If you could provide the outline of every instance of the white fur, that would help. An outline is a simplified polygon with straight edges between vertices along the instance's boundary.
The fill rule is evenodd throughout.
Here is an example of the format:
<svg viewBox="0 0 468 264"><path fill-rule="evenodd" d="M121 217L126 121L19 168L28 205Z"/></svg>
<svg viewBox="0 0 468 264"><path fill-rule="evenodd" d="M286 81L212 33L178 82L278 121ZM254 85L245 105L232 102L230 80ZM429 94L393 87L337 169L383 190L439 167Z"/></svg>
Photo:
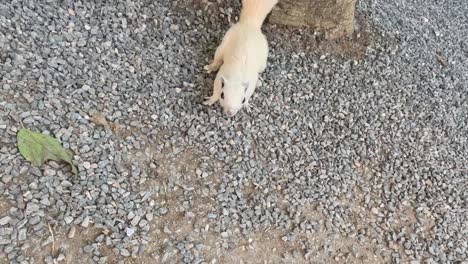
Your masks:
<svg viewBox="0 0 468 264"><path fill-rule="evenodd" d="M205 105L211 105L218 101L227 115L232 116L236 114L243 106L249 106L249 101L256 88L259 76L259 74L265 70L267 64L268 50L268 45L267 40L261 29L262 24L266 16L276 4L278 0L243 0L243 7L240 21L234 25L229 29L224 37L222 42L216 51L213 62L204 68L209 72L219 70L214 82L213 95L206 98Z"/></svg>

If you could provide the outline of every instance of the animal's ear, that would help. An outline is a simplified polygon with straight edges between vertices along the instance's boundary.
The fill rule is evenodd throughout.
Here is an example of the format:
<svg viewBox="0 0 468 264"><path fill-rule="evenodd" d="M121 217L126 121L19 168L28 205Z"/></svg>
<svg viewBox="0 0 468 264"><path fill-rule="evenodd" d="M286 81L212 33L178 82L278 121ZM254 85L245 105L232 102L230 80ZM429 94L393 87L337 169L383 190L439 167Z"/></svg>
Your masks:
<svg viewBox="0 0 468 264"><path fill-rule="evenodd" d="M242 86L243 86L245 90L247 90L249 86L249 82L242 82Z"/></svg>

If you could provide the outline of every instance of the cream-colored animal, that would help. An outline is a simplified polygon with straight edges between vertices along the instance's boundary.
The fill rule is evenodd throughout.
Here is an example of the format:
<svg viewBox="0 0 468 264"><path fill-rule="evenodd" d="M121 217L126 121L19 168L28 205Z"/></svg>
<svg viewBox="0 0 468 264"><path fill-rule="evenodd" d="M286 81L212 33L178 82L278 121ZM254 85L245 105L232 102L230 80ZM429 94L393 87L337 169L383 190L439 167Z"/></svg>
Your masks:
<svg viewBox="0 0 468 264"><path fill-rule="evenodd" d="M213 93L211 97L206 98L205 105L212 105L219 101L225 113L229 116L233 116L244 106L249 107L249 100L255 90L260 73L264 71L267 65L268 49L268 45L266 37L261 31L261 27L266 17L279 0L243 0L240 20L228 30L216 52L212 63L203 68L209 72L219 70L214 81Z"/></svg>

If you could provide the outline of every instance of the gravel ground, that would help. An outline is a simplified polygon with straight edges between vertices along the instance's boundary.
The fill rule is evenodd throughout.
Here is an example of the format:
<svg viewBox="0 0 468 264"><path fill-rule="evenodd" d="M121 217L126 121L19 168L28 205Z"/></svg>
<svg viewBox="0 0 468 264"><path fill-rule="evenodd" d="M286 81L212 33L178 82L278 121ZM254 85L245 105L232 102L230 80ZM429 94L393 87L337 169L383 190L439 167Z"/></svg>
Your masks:
<svg viewBox="0 0 468 264"><path fill-rule="evenodd" d="M269 66L252 101L252 114L243 111L233 118L226 118L218 107L206 107L201 104L203 97L209 95L214 75L202 72L230 23L237 19L239 5L221 1L156 1L152 0L102 1L7 0L0 3L0 195L0 262L5 263L236 263L280 262L311 263L466 263L468 259L468 41L468 2L461 0L400 0L384 1L366 0L359 3L360 30L354 38L336 43L317 40L308 32L268 25L264 28L271 44ZM15 135L21 126L52 134L75 153L74 160L80 171L79 177L73 177L68 166L51 162L41 168L33 167L18 154Z"/></svg>

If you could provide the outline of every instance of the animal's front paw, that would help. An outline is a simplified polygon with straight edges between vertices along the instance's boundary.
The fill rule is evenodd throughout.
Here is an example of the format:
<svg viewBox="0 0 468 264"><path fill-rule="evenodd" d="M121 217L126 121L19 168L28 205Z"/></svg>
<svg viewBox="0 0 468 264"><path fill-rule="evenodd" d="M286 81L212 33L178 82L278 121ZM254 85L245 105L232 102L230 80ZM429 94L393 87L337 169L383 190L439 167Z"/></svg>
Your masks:
<svg viewBox="0 0 468 264"><path fill-rule="evenodd" d="M204 66L204 70L208 71L206 72L209 73L210 73L219 69L220 66L217 64L214 63Z"/></svg>
<svg viewBox="0 0 468 264"><path fill-rule="evenodd" d="M204 66L204 70L208 73L210 73L214 71L212 64Z"/></svg>
<svg viewBox="0 0 468 264"><path fill-rule="evenodd" d="M205 97L206 100L205 100L203 104L206 105L210 106L217 102L219 99L219 97L217 97L213 95L214 96L209 97Z"/></svg>

